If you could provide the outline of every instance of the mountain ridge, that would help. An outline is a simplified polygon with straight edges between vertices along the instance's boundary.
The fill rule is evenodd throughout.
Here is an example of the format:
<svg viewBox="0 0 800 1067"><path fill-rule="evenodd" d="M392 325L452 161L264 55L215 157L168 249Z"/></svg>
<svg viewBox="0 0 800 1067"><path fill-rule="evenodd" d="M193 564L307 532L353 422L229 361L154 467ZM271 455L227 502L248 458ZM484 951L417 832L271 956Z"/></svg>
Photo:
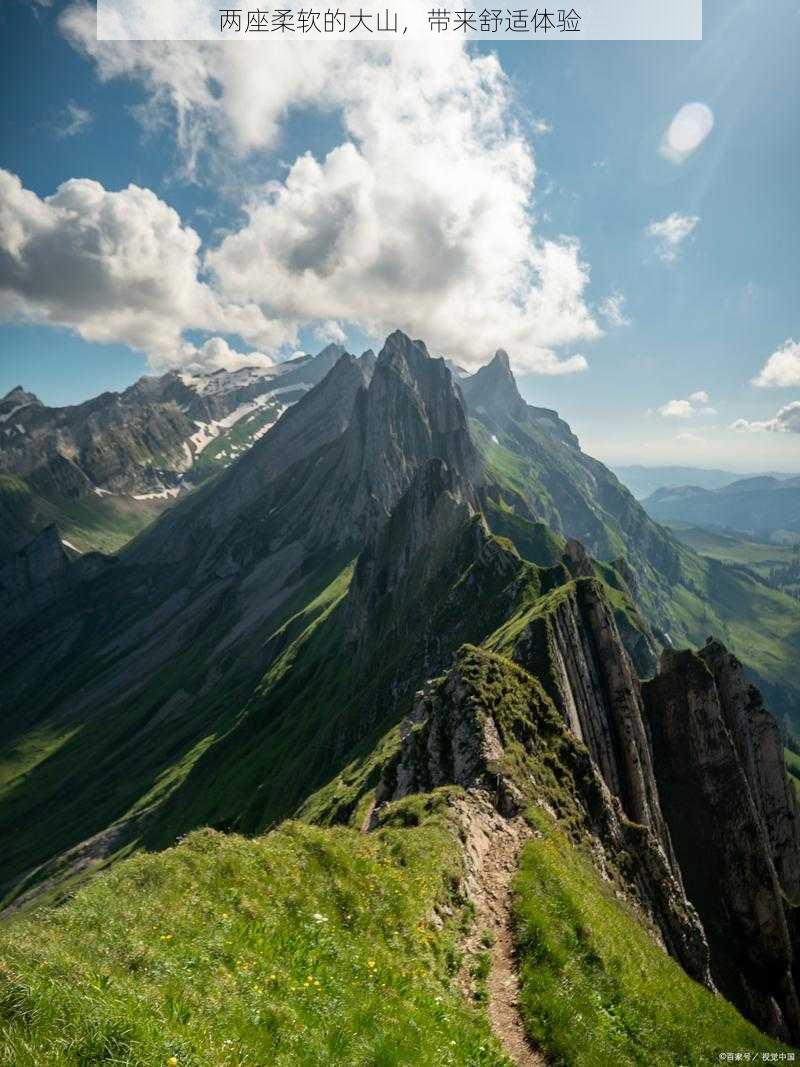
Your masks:
<svg viewBox="0 0 800 1067"><path fill-rule="evenodd" d="M27 911L45 899L59 899L139 848L159 852L203 825L228 833L260 834L293 815L319 825L381 832L437 798L467 836L491 832L531 844L533 812L585 854L645 924L649 937L709 990L717 983L742 1012L779 1040L800 1039L793 974L797 938L789 916L800 891L800 837L797 803L780 761L779 730L725 645L704 646L699 653L667 650L656 667L657 629L645 621L649 598L683 587L686 565L705 566L651 521L610 473L584 453L556 415L522 402L502 354L476 382L456 382L444 361L432 358L423 344L396 331L373 359L340 354L327 374L233 464L181 499L115 557L68 557L53 527L41 540L47 580L31 587L28 561L5 582L18 612L3 615L4 715L0 724L0 832L11 842L0 860L0 892L8 912ZM711 836L746 826L751 840L737 875L735 843L714 854L722 897L739 909L747 959L768 961L744 983L733 981L723 933L728 921L694 874L683 809L672 793L681 726L675 700L697 712L685 788L704 800ZM733 796L715 787L713 752L725 736L723 772L745 785ZM763 932L744 905L759 893L778 933ZM675 665L686 662L702 672L687 690ZM575 524L588 546L569 536ZM635 662L654 679L642 683Z"/></svg>

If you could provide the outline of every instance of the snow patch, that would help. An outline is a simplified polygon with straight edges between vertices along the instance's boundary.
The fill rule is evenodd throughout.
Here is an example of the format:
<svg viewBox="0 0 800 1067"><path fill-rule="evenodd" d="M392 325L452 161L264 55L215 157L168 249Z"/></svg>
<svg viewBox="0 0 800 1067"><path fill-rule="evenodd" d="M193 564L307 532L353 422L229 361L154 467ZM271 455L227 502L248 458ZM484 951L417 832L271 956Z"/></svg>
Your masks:
<svg viewBox="0 0 800 1067"><path fill-rule="evenodd" d="M13 416L24 408L31 406L31 402L27 402L14 407L9 411L1 415L0 416L0 423L6 422Z"/></svg>
<svg viewBox="0 0 800 1067"><path fill-rule="evenodd" d="M81 551L75 547L72 543L67 540L62 538L61 543L68 548L76 552Z"/></svg>
<svg viewBox="0 0 800 1067"><path fill-rule="evenodd" d="M272 397L281 394L298 390L309 391L313 386L309 383L299 382L293 385L280 387L272 389L269 392Z"/></svg>
<svg viewBox="0 0 800 1067"><path fill-rule="evenodd" d="M180 487L175 487L171 488L167 488L160 492L155 492L144 494L133 494L133 499L139 500L162 499L167 499L172 498L178 495L180 491Z"/></svg>

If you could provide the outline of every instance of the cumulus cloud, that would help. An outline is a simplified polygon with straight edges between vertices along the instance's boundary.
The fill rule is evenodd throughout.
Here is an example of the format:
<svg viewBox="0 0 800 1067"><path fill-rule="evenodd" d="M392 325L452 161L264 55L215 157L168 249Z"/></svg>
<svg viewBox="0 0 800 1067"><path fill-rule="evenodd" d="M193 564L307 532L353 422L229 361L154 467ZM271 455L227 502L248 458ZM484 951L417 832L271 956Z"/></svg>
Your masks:
<svg viewBox="0 0 800 1067"><path fill-rule="evenodd" d="M657 253L664 262L672 262L676 260L683 244L692 234L700 220L698 216L689 216L674 212L664 219L651 222L645 230L645 234L656 242Z"/></svg>
<svg viewBox="0 0 800 1067"><path fill-rule="evenodd" d="M730 429L737 431L750 432L779 432L800 433L800 401L795 401L781 408L774 418L762 421L751 421L744 419L738 419L731 424Z"/></svg>
<svg viewBox="0 0 800 1067"><path fill-rule="evenodd" d="M235 370L244 367L269 367L275 362L267 355L256 350L244 353L233 350L225 339L213 336L198 348L189 347L186 352L184 365L186 369L198 372L212 372L220 369Z"/></svg>
<svg viewBox="0 0 800 1067"><path fill-rule="evenodd" d="M762 388L775 387L788 387L800 385L800 344L789 337L783 345L770 355L757 376L752 380L752 384Z"/></svg>
<svg viewBox="0 0 800 1067"><path fill-rule="evenodd" d="M343 344L346 338L346 333L338 322L334 320L328 320L312 327L312 336L317 340L325 344L332 343Z"/></svg>
<svg viewBox="0 0 800 1067"><path fill-rule="evenodd" d="M625 297L621 292L615 291L605 298L599 306L599 310L600 314L610 327L616 328L630 325L630 320L624 314L624 310Z"/></svg>
<svg viewBox="0 0 800 1067"><path fill-rule="evenodd" d="M154 368L189 363L197 350L182 337L188 329L237 334L249 342L274 346L290 339L282 325L268 322L256 305L227 302L200 279L200 238L191 228L183 226L177 213L150 191L133 185L114 193L90 179L73 179L62 184L52 196L43 199L24 187L17 176L0 169L0 318L35 322L69 328L90 342L121 342L148 354Z"/></svg>
<svg viewBox="0 0 800 1067"><path fill-rule="evenodd" d="M94 120L92 113L87 109L80 106L73 101L69 101L59 116L54 126L56 136L63 139L73 137L82 133L90 128Z"/></svg>
<svg viewBox="0 0 800 1067"><path fill-rule="evenodd" d="M514 351L520 371L569 374L586 366L583 355L559 356L559 349L599 336L601 330L584 300L590 274L574 238L543 239L537 232L532 207L536 168L531 150L515 120L510 87L495 56L470 54L459 41L415 43L413 48L372 43L223 46L200 42L97 42L91 9L73 4L61 19L71 41L94 58L101 78L134 77L146 87L152 108L173 118L188 174L196 174L213 151L244 158L254 151L273 150L290 107L311 106L336 116L343 130L342 142L321 159L306 153L289 164L285 176L245 196L246 222L205 253L204 264L219 299L258 306L267 321L284 323L288 332L308 323L353 324L375 337L398 326L426 340L432 350L474 366L499 345ZM253 50L268 49L268 63Z"/></svg>
<svg viewBox="0 0 800 1067"><path fill-rule="evenodd" d="M706 391L698 391L693 393L687 399L675 399L669 401L657 409L658 413L663 417L685 419L700 416L706 416L716 414L715 409L709 405L710 397Z"/></svg>
<svg viewBox="0 0 800 1067"><path fill-rule="evenodd" d="M714 124L714 116L712 111L705 103L696 102L683 105L673 118L664 133L659 149L662 156L672 162L678 164L682 163L698 150L712 131Z"/></svg>

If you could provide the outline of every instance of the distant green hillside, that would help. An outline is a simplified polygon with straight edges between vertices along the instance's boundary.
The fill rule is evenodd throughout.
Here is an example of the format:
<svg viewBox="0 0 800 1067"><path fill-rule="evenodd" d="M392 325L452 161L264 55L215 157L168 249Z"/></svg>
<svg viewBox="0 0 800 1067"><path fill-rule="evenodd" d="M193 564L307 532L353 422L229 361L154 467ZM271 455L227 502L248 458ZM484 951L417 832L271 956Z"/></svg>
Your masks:
<svg viewBox="0 0 800 1067"><path fill-rule="evenodd" d="M705 554L676 540L671 531L652 522L606 467L569 445L549 428L541 429L529 415L527 423L490 433L491 422L474 420L471 428L493 477L510 491L520 496L555 529L579 537L599 560L624 560L635 599L646 619L676 647L701 645L710 633L719 637L744 661L777 715L800 724L800 612L797 601L786 593L769 587L748 569ZM525 549L509 522L505 529L524 555Z"/></svg>
<svg viewBox="0 0 800 1067"><path fill-rule="evenodd" d="M701 554L721 561L743 565L771 584L794 594L800 587L800 543L768 543L756 541L737 534L671 521L667 525L679 540Z"/></svg>
<svg viewBox="0 0 800 1067"><path fill-rule="evenodd" d="M77 500L39 489L31 480L9 475L0 475L0 558L10 555L27 543L46 526L55 523L62 538L81 553L94 550L110 553L116 552L146 526L163 510L165 500L136 500L130 497L107 494L85 496Z"/></svg>

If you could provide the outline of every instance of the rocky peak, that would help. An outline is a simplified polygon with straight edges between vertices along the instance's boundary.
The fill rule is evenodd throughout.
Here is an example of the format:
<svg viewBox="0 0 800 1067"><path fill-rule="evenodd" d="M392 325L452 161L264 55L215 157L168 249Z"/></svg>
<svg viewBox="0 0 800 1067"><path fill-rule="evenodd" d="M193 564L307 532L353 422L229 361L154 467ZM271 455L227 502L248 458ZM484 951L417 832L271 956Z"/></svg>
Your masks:
<svg viewBox="0 0 800 1067"><path fill-rule="evenodd" d="M479 369L474 375L462 381L461 386L470 405L478 410L482 409L501 423L505 418L520 418L524 416L527 406L520 394L511 368L509 358L505 350L499 349L491 361Z"/></svg>
<svg viewBox="0 0 800 1067"><path fill-rule="evenodd" d="M424 345L397 331L388 337L376 362L368 388L357 397L335 482L328 492L337 493L336 511L349 510L349 519L325 520L341 530L343 536L369 542L384 524L422 466L437 457L469 487L482 483L482 464L471 438L463 403L443 360L431 358ZM328 500L320 501L329 510Z"/></svg>
<svg viewBox="0 0 800 1067"><path fill-rule="evenodd" d="M401 746L384 767L376 792L376 804L371 817L372 826L380 824L383 805L414 792L426 792L441 786L459 785L472 797L487 796L503 818L512 818L534 801L547 809L575 806L576 818L593 839L592 852L602 870L622 864L628 873L630 890L660 930L666 947L696 980L709 985L708 949L698 917L684 895L679 874L671 866L653 830L626 818L617 799L611 795L588 752L568 729L560 714L532 676L505 657L465 645L458 650L452 668L417 693L412 713L401 725ZM558 795L553 795L549 782L557 782Z"/></svg>
<svg viewBox="0 0 800 1067"><path fill-rule="evenodd" d="M332 367L343 355L347 354L344 346L338 343L329 343L314 357L315 361L320 361L323 363L329 363Z"/></svg>
<svg viewBox="0 0 800 1067"><path fill-rule="evenodd" d="M38 397L34 394L25 390L21 385L17 385L5 394L5 395L0 401L0 413L9 409L35 404L39 406L43 406Z"/></svg>

